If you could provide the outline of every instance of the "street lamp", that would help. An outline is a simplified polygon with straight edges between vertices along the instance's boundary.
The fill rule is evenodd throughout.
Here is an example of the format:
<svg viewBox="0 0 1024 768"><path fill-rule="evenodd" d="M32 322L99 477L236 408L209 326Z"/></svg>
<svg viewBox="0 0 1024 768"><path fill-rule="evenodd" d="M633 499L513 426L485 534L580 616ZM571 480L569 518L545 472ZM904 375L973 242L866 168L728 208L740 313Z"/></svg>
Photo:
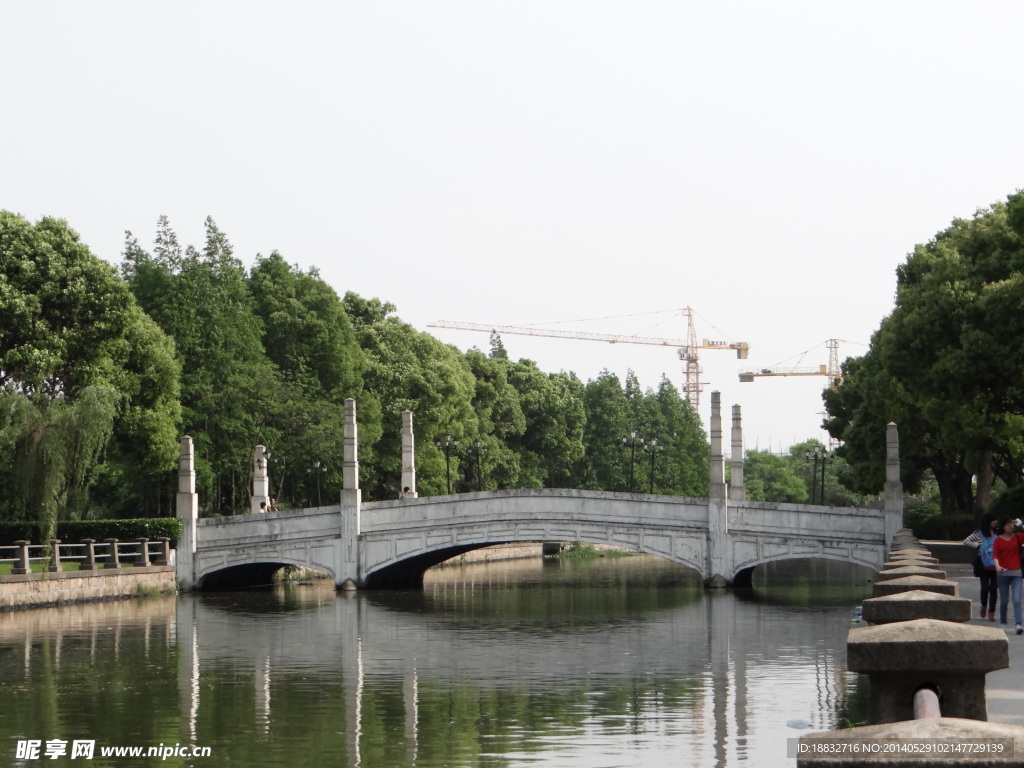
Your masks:
<svg viewBox="0 0 1024 768"><path fill-rule="evenodd" d="M644 443L644 449L645 451L649 450L651 455L651 461L649 483L649 494L653 495L654 483L654 476L655 458L658 453L664 451L664 446L657 443L657 439L652 438L649 443Z"/></svg>
<svg viewBox="0 0 1024 768"><path fill-rule="evenodd" d="M315 475L316 479L317 495L318 505L317 503L317 508L322 507L321 494L321 473L325 473L327 470L326 466L321 466L321 462L317 460L312 461L312 467L306 470L308 475Z"/></svg>
<svg viewBox="0 0 1024 768"><path fill-rule="evenodd" d="M820 495L820 499L820 503L824 506L825 467L827 461L830 463L834 462L834 457L829 456L827 449L816 447L812 453L809 449L805 451L805 459L809 460L813 458L812 483L811 503L814 504L818 503L816 497ZM820 494L817 481L819 458L821 466Z"/></svg>
<svg viewBox="0 0 1024 768"><path fill-rule="evenodd" d="M630 472L629 492L633 494L634 488L634 478L635 456L636 442L637 434L635 430L630 432L629 437L621 438L624 445L628 443L630 446L631 451Z"/></svg>
<svg viewBox="0 0 1024 768"><path fill-rule="evenodd" d="M450 455L453 446L457 448L458 444L458 440L453 438L451 432L446 432L444 436L444 441L436 440L435 445L440 449L444 450L446 462L446 472L447 494L451 495Z"/></svg>
<svg viewBox="0 0 1024 768"><path fill-rule="evenodd" d="M475 453L477 476L477 490L482 492L482 472L481 468L482 456L488 451L487 447L483 444L481 439L478 438L473 441L473 448L475 449Z"/></svg>

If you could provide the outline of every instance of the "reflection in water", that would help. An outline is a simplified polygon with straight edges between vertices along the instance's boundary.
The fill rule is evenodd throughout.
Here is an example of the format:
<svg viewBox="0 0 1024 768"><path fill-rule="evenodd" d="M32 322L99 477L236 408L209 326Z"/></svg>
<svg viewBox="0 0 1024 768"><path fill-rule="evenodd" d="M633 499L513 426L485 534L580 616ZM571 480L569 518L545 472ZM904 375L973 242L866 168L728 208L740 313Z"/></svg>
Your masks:
<svg viewBox="0 0 1024 768"><path fill-rule="evenodd" d="M275 767L300 765L397 766L518 766L526 763L559 766L790 766L785 743L802 732L786 723L830 729L849 716L849 685L857 678L845 672L845 643L850 607L866 594L864 587L829 587L852 576L791 565L769 576L774 584L749 593L705 592L695 574L651 557L519 561L429 572L423 592L335 593L330 585L92 605L0 616L0 764L10 764L18 739L96 739L97 746L183 744L212 747L215 763L172 757L170 765L231 764ZM152 758L98 758L95 765L152 765Z"/></svg>

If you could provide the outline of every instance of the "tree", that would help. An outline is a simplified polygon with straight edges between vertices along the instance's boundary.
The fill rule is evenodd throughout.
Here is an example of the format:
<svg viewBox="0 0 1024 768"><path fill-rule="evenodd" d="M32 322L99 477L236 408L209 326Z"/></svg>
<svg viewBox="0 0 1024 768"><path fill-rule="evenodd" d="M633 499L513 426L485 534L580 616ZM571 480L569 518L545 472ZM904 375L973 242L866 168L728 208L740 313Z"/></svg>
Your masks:
<svg viewBox="0 0 1024 768"><path fill-rule="evenodd" d="M748 498L753 501L760 501L794 503L805 501L808 497L807 489L803 482L793 471L793 467L786 457L774 455L768 451L751 450L746 452L744 464L744 481Z"/></svg>
<svg viewBox="0 0 1024 768"><path fill-rule="evenodd" d="M901 455L914 464L918 480L924 467L931 469L939 485L944 512L974 508L978 514L989 502L993 480L998 475L1010 486L1019 481L1022 470L1021 434L1024 429L1024 388L1021 383L1020 359L1024 349L1024 323L1019 308L1024 300L1023 193L1018 193L967 220L959 219L924 246L919 244L897 271L896 307L873 337L870 351L864 364L849 367L855 379L843 382L835 393L826 395L830 432L846 442L843 451L862 490L878 490L882 481L884 438L877 438L886 421L867 427L866 421L881 417L900 424ZM878 447L869 447L865 440L878 439Z"/></svg>
<svg viewBox="0 0 1024 768"><path fill-rule="evenodd" d="M115 270L92 254L65 221L46 217L34 225L13 213L0 210L0 309L6 320L0 328L0 392L3 396L2 441L15 454L3 477L4 508L10 514L41 517L52 528L59 516L89 515L88 486L95 480L104 450L112 463L133 464L141 477L170 468L176 453L178 369L170 353L171 343L141 311Z"/></svg>
<svg viewBox="0 0 1024 768"><path fill-rule="evenodd" d="M143 308L174 340L182 372L181 398L184 430L195 438L197 480L206 513L224 514L246 507L250 490L252 452L273 404L278 401L279 389L274 367L267 358L262 345L263 324L248 286L245 268L235 256L229 242L210 217L205 222L206 238L202 251L190 246L182 251L165 216L160 218L153 255L145 252L128 232L121 270Z"/></svg>

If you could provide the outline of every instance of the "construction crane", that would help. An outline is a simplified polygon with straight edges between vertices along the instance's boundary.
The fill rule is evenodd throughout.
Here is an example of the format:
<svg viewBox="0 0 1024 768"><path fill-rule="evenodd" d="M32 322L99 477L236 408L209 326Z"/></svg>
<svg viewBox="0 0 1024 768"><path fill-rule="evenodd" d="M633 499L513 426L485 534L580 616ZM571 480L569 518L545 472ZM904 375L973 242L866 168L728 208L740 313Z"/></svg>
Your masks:
<svg viewBox="0 0 1024 768"><path fill-rule="evenodd" d="M821 364L816 368L787 368L777 367L760 369L760 371L750 371L740 372L738 380L742 383L753 382L756 377L779 376L827 376L829 380L829 389L835 389L841 381L838 352L839 339L829 339L826 343L829 353L829 362L827 366ZM833 449L838 445L839 441L829 435L829 450Z"/></svg>
<svg viewBox="0 0 1024 768"><path fill-rule="evenodd" d="M604 342L614 344L636 344L677 347L679 358L685 362L685 382L683 388L684 397L691 403L694 409L698 410L701 391L699 349L736 350L738 359L748 359L749 344L745 342L729 342L704 339L698 345L695 328L693 308L687 307L679 311L688 319L687 339L648 337L636 335L628 336L542 328L529 326L495 325L441 320L431 323L427 327L487 332L509 335L521 335Z"/></svg>
<svg viewBox="0 0 1024 768"><path fill-rule="evenodd" d="M764 368L757 371L752 370L739 372L739 379L741 383L753 382L756 377L781 376L827 376L830 380L829 388L836 389L841 379L838 357L839 339L829 339L826 343L829 353L829 362L827 366L821 364L815 368L792 368L780 367Z"/></svg>

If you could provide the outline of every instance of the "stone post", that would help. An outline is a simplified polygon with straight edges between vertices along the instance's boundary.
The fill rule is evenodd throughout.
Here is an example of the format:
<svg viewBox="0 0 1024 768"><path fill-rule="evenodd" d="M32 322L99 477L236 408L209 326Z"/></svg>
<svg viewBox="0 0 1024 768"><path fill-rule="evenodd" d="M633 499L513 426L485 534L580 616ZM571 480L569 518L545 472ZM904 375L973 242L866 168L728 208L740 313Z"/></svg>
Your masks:
<svg viewBox="0 0 1024 768"><path fill-rule="evenodd" d="M985 677L988 672L1009 667L1009 645L1005 633L999 629L931 619L916 619L850 630L847 643L847 669L867 674L871 682L870 706L872 723L886 723L913 719L913 694L924 685L941 691L943 716L986 721Z"/></svg>
<svg viewBox="0 0 1024 768"><path fill-rule="evenodd" d="M31 572L29 553L29 542L26 540L18 540L13 543L19 547L17 564L12 569L12 574L16 575L27 574Z"/></svg>
<svg viewBox="0 0 1024 768"><path fill-rule="evenodd" d="M903 526L903 487L901 481L899 451L899 442L897 424L889 422L886 429L886 477L884 489L885 541L887 548L891 546L895 535Z"/></svg>
<svg viewBox="0 0 1024 768"><path fill-rule="evenodd" d="M402 414L402 461L401 484L399 489L400 497L405 498L410 497L414 498L418 496L416 489L416 480L413 425L413 413L409 410L404 410ZM404 488L409 488L408 496L404 495Z"/></svg>
<svg viewBox="0 0 1024 768"><path fill-rule="evenodd" d="M723 439L721 413L721 393L715 390L711 395L710 450L709 519L708 549L709 557L708 570L705 580L706 586L716 588L726 587L732 584L732 574L728 564L727 519L728 503L724 467Z"/></svg>
<svg viewBox="0 0 1024 768"><path fill-rule="evenodd" d="M177 516L181 521L181 534L177 550L176 565L176 578L180 591L190 591L194 586L195 555L197 546L198 497L195 491L195 474L193 442L191 436L183 436L180 443L178 491L176 497L176 508Z"/></svg>
<svg viewBox="0 0 1024 768"><path fill-rule="evenodd" d="M731 457L730 470L729 501L744 501L746 497L744 478L744 459L742 433L741 405L732 405Z"/></svg>
<svg viewBox="0 0 1024 768"><path fill-rule="evenodd" d="M108 544L109 552L108 557L104 567L108 569L119 569L120 567L118 544L118 539L114 538L109 538L104 540Z"/></svg>
<svg viewBox="0 0 1024 768"><path fill-rule="evenodd" d="M154 561L154 565L163 566L169 565L170 561L170 539L167 537L162 537L157 540L160 542L160 553L156 561Z"/></svg>
<svg viewBox="0 0 1024 768"><path fill-rule="evenodd" d="M357 586L361 586L361 577L359 565L359 550L361 495L359 484L358 444L356 413L356 401L350 398L345 400L343 475L344 486L340 493L340 513L341 537L338 543L338 567L335 574L336 586L341 587L349 580Z"/></svg>
<svg viewBox="0 0 1024 768"><path fill-rule="evenodd" d="M259 504L263 503L269 506L269 473L268 460L266 454L266 447L262 445L256 445L254 453L254 470L253 493L251 500L251 513L267 512L266 508L261 508Z"/></svg>
<svg viewBox="0 0 1024 768"><path fill-rule="evenodd" d="M137 540L139 548L139 557L135 563L135 567L150 567L151 563L149 557L148 546L149 538L139 537Z"/></svg>
<svg viewBox="0 0 1024 768"><path fill-rule="evenodd" d="M48 572L59 572L62 570L60 558L60 548L61 540L57 539L50 539L51 553L50 561L48 565Z"/></svg>
<svg viewBox="0 0 1024 768"><path fill-rule="evenodd" d="M95 539L82 539L82 543L86 546L86 557L85 562L79 565L79 570L96 570L95 551Z"/></svg>

